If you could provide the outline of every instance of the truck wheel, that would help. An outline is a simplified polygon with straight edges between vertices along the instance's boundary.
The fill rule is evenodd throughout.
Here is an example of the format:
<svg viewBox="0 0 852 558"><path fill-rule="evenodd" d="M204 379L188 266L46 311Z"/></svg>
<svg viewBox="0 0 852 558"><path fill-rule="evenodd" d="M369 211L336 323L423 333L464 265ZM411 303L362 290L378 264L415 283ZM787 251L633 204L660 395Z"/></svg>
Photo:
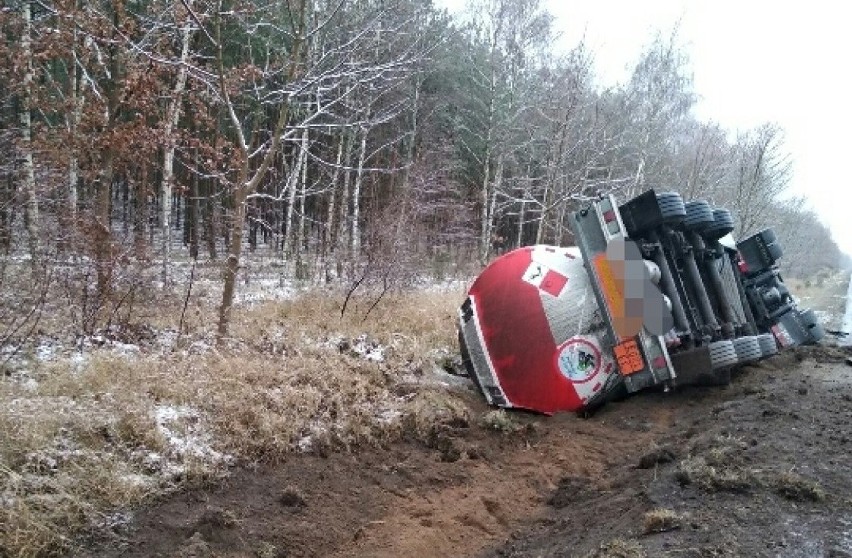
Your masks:
<svg viewBox="0 0 852 558"><path fill-rule="evenodd" d="M768 252L773 261L773 263L778 261L783 255L783 251L779 243L775 242L766 246Z"/></svg>
<svg viewBox="0 0 852 558"><path fill-rule="evenodd" d="M710 352L711 365L716 371L734 366L738 363L737 354L734 346L731 340L723 340L710 343L708 347Z"/></svg>
<svg viewBox="0 0 852 558"><path fill-rule="evenodd" d="M812 309L807 309L799 312L799 317L811 337L811 342L816 342L822 339L825 335L825 331L816 314Z"/></svg>
<svg viewBox="0 0 852 558"><path fill-rule="evenodd" d="M800 312L800 318L806 327L810 327L816 325L820 323L815 313L812 309L807 309Z"/></svg>
<svg viewBox="0 0 852 558"><path fill-rule="evenodd" d="M713 212L708 202L702 200L698 200L685 203L686 217L683 224L685 228L698 232L714 223Z"/></svg>
<svg viewBox="0 0 852 558"><path fill-rule="evenodd" d="M755 234L760 235L763 241L767 245L772 244L777 242L777 237L772 228L766 228Z"/></svg>
<svg viewBox="0 0 852 558"><path fill-rule="evenodd" d="M777 343L773 335L768 333L758 335L758 339L760 346L761 350L762 358L766 358L774 355L778 353Z"/></svg>
<svg viewBox="0 0 852 558"><path fill-rule="evenodd" d="M825 330L821 324L814 324L807 329L809 329L809 333L812 339L812 342L816 343L822 339L825 335Z"/></svg>
<svg viewBox="0 0 852 558"><path fill-rule="evenodd" d="M671 224L682 222L686 216L686 211L682 197L677 192L664 192L657 194L657 200L664 222Z"/></svg>
<svg viewBox="0 0 852 558"><path fill-rule="evenodd" d="M712 240L716 240L730 233L734 230L734 223L732 215L726 208L713 209L714 223L703 230L703 235Z"/></svg>
<svg viewBox="0 0 852 558"><path fill-rule="evenodd" d="M745 336L732 340L736 351L738 362L742 364L756 361L760 359L762 355L761 347L758 338L755 336Z"/></svg>

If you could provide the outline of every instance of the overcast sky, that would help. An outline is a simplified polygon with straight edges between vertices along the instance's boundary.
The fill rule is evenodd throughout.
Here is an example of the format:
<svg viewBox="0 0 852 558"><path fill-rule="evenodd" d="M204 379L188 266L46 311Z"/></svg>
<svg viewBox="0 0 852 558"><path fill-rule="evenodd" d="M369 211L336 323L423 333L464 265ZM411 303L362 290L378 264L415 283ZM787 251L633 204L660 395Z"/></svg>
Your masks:
<svg viewBox="0 0 852 558"><path fill-rule="evenodd" d="M557 16L555 27L562 35L561 43L568 50L583 37L594 52L597 71L604 86L625 81L636 58L657 30L669 31L680 20L680 38L690 54L696 90L701 99L696 112L701 119L713 119L732 131L744 130L768 121L778 123L786 132L786 145L795 163L791 192L807 195L810 205L830 228L841 249L852 255L852 186L845 164L852 166L852 77L852 7L845 1L687 0L545 0L550 12ZM457 11L465 0L435 0L437 4Z"/></svg>

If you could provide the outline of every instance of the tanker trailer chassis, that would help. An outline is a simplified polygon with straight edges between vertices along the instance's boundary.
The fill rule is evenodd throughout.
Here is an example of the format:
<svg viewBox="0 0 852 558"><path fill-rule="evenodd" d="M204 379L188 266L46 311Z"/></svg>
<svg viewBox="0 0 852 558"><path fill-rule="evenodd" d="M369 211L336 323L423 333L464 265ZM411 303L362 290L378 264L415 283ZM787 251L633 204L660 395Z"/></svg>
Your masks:
<svg viewBox="0 0 852 558"><path fill-rule="evenodd" d="M516 249L495 259L474 281L459 311L459 342L466 369L490 405L549 413L561 411L589 412L610 400L657 386L667 390L678 385L728 383L732 369L776 354L780 348L816 343L825 335L812 310L799 310L776 265L783 252L772 229L764 229L735 244L731 235L735 227L731 213L702 201L684 202L678 193L648 191L618 206L614 195L601 196L570 216L576 247L533 246Z"/></svg>

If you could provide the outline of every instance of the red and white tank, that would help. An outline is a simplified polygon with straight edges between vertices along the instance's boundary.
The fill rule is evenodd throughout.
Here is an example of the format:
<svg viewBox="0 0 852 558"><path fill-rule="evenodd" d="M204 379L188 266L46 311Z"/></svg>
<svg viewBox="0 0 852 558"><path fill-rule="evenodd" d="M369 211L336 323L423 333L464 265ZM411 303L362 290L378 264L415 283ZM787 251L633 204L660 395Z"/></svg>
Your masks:
<svg viewBox="0 0 852 558"><path fill-rule="evenodd" d="M460 335L468 367L489 403L503 407L527 409L545 413L581 410L609 386L608 382L617 372L611 346L606 343L606 329L579 250L574 247L533 246L517 249L494 260L473 283L467 300L460 310Z"/></svg>

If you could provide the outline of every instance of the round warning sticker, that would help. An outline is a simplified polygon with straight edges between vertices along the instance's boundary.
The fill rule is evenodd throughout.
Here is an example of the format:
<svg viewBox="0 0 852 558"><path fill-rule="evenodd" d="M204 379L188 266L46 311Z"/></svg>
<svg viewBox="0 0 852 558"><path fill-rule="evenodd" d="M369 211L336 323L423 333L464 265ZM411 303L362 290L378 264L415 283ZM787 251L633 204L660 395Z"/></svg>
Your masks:
<svg viewBox="0 0 852 558"><path fill-rule="evenodd" d="M560 346L556 353L557 365L561 373L572 382L579 383L587 382L599 373L602 362L600 349L591 339L580 337L573 337Z"/></svg>

